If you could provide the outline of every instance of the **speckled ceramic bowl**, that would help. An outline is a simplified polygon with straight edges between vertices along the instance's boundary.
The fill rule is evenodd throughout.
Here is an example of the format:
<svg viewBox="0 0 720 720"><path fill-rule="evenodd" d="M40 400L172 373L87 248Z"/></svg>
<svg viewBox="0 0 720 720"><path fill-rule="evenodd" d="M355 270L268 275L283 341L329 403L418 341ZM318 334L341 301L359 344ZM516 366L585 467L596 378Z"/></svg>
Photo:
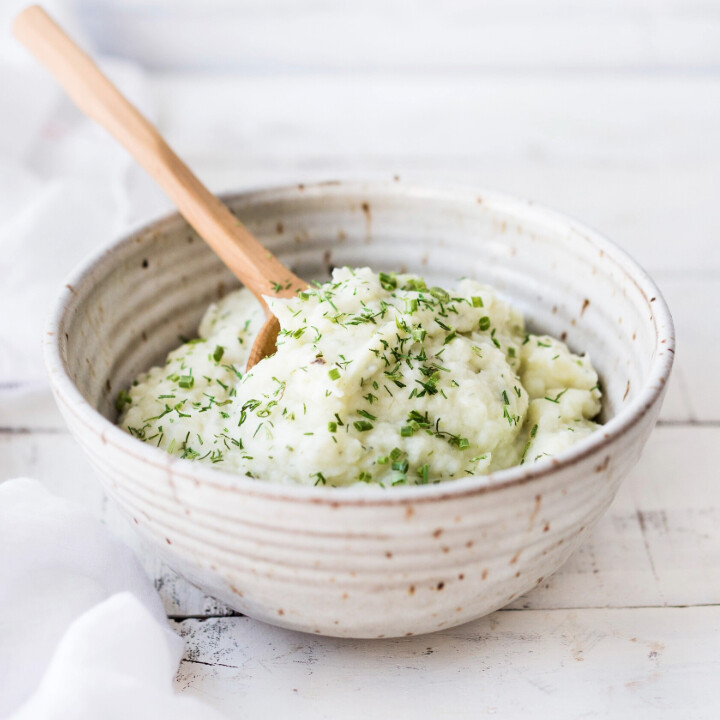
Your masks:
<svg viewBox="0 0 720 720"><path fill-rule="evenodd" d="M69 427L97 469L105 487L167 563L204 590L252 618L311 633L356 637L388 637L424 633L472 620L503 606L535 586L562 564L609 505L623 477L635 463L656 420L673 360L673 326L667 307L651 279L615 245L566 217L520 200L491 193L417 188L394 182L363 184L328 183L240 194L226 198L232 209L262 241L304 278L324 278L334 264L415 271L437 284L450 284L463 274L491 284L525 313L529 325L565 339L576 350L589 352L602 377L605 427L570 450L550 460L435 486L327 488L271 485L170 456L127 435L115 426L114 397L139 372L161 361L182 335L192 335L206 306L236 285L236 281L180 217L173 215L124 238L80 267L61 294L46 336L46 358L54 392Z"/></svg>

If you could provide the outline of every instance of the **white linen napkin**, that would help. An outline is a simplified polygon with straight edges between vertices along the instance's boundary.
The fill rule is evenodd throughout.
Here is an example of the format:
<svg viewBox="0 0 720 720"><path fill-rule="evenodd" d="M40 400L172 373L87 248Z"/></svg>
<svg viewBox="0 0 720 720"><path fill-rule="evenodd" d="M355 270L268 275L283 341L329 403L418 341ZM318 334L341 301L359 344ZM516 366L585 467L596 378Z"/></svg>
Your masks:
<svg viewBox="0 0 720 720"><path fill-rule="evenodd" d="M129 229L169 209L169 202L124 150L105 131L83 117L51 77L10 34L11 21L29 0L4 0L0 5L0 129L0 317L0 405L5 391L26 386L47 386L41 351L42 333L47 314L69 272L82 260ZM154 99L143 71L131 62L98 58L100 66L141 111L152 120L157 115ZM79 43L92 52L92 47L79 28L71 3L47 0L42 4Z"/></svg>
<svg viewBox="0 0 720 720"><path fill-rule="evenodd" d="M169 629L158 594L133 553L87 512L45 490L36 480L16 479L0 484L0 718L10 717L14 720L134 720L170 718L174 720L219 719L223 716L192 697L174 694L172 682L182 655L183 641Z"/></svg>

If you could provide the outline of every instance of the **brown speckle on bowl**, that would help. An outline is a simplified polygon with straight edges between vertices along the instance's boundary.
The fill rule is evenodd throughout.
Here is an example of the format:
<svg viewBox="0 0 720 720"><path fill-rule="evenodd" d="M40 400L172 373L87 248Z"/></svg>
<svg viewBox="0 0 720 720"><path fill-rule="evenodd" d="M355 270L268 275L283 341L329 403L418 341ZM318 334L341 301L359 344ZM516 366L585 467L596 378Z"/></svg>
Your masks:
<svg viewBox="0 0 720 720"><path fill-rule="evenodd" d="M610 459L609 455L604 458L603 462L595 467L595 471L596 473L600 473L606 470L609 464Z"/></svg>
<svg viewBox="0 0 720 720"><path fill-rule="evenodd" d="M365 216L366 226L366 232L365 243L367 244L371 242L371 236L372 216L370 204L366 202L361 203L361 208Z"/></svg>
<svg viewBox="0 0 720 720"><path fill-rule="evenodd" d="M542 502L542 496L543 495L539 494L535 496L535 503L534 507L530 516L530 527L531 529L537 516L540 510Z"/></svg>

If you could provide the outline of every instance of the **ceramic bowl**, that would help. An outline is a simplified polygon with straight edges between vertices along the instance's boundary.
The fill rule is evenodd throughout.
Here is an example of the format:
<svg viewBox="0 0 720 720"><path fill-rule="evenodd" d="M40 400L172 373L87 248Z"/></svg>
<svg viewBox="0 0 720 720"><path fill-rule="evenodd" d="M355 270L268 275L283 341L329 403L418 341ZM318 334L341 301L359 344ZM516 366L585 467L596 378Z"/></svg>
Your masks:
<svg viewBox="0 0 720 720"><path fill-rule="evenodd" d="M194 584L244 614L283 627L325 635L380 638L425 633L470 621L505 605L543 581L565 561L609 505L623 477L636 462L657 417L673 360L674 342L671 316L656 286L640 267L608 240L568 218L525 201L489 192L422 188L390 183L326 183L231 195L225 200L255 235L302 277L324 279L335 264L419 272L434 284L451 285L460 275L491 284L525 314L529 326L565 339L574 350L588 352L600 374L604 395L603 428L565 453L534 464L431 486L326 488L273 485L171 457L116 428L115 396L140 372L161 361L182 335L192 336L207 305L238 284L181 217L173 215L141 229L92 258L72 276L57 303L46 337L46 359L56 399L71 431L93 463L107 491L166 562Z"/></svg>

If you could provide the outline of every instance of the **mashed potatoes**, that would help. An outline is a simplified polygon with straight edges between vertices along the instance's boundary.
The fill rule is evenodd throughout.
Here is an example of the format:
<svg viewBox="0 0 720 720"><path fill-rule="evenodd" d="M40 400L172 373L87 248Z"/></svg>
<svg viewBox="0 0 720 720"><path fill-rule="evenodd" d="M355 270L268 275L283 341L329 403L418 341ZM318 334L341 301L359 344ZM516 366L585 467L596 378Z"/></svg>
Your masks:
<svg viewBox="0 0 720 720"><path fill-rule="evenodd" d="M264 321L262 310L247 289L235 291L208 309L199 329L200 337L171 352L164 366L151 369L118 396L119 424L133 436L176 455L264 481L339 486L360 482L390 485L434 483L533 462L566 449L596 429L595 419L601 408L597 376L588 357L575 355L558 339L525 333L522 316L497 297L491 288L462 279L454 291L428 286L418 276L375 273L368 269L336 269L331 282L310 289L289 300L268 300L281 325L277 353L245 373L245 363L254 337Z"/></svg>

